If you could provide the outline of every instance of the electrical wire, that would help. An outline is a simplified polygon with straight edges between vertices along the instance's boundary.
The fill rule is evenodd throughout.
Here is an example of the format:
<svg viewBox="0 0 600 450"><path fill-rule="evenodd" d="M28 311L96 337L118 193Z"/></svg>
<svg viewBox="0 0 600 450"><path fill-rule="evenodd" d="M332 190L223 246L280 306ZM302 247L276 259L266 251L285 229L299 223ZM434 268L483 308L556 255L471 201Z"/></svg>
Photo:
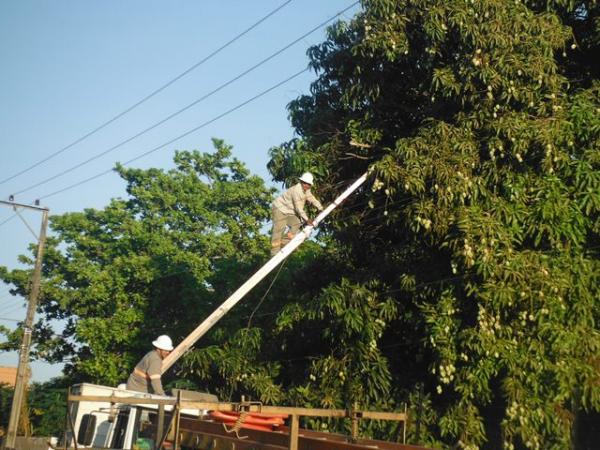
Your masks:
<svg viewBox="0 0 600 450"><path fill-rule="evenodd" d="M186 75L206 62L272 16L291 2L293 0L288 0L263 17L248 28L240 33L207 56L161 86L134 104L112 118L76 140L64 147L41 160L11 176L0 181L0 185L12 180L17 177L46 162L69 149L117 120L167 88Z"/></svg>
<svg viewBox="0 0 600 450"><path fill-rule="evenodd" d="M0 227L6 224L10 221L17 217L17 213L13 213L11 216L4 220L5 221L0 222Z"/></svg>
<svg viewBox="0 0 600 450"><path fill-rule="evenodd" d="M1 313L6 315L14 313L23 309L26 309L26 306L22 304L18 304L16 305L10 305L5 309L1 311Z"/></svg>
<svg viewBox="0 0 600 450"><path fill-rule="evenodd" d="M11 295L10 293L1 297L0 298L0 313L2 313L2 307L4 306L9 308L13 306L12 302L13 300L17 300L17 297L13 297L11 298L10 299Z"/></svg>
<svg viewBox="0 0 600 450"><path fill-rule="evenodd" d="M1 300L8 297L17 297L12 294L11 294L10 290L8 290L4 292L3 293L0 297L0 301Z"/></svg>
<svg viewBox="0 0 600 450"><path fill-rule="evenodd" d="M163 124L210 97L263 65L288 49L341 15L345 11L351 9L360 2L355 2L340 12L316 26L301 36L252 66L228 81L220 85L211 91L180 109L125 140L79 163L56 174L18 191L12 193L18 195L45 184L71 172L117 149Z"/></svg>
<svg viewBox="0 0 600 450"><path fill-rule="evenodd" d="M5 321L9 321L17 323L21 322L22 320L15 319L11 318L4 317L0 317L0 320Z"/></svg>
<svg viewBox="0 0 600 450"><path fill-rule="evenodd" d="M18 294L16 294L14 295L9 292L1 297L3 298L1 299L7 299L0 303L0 307L2 303L16 301L23 301L23 297Z"/></svg>
<svg viewBox="0 0 600 450"><path fill-rule="evenodd" d="M232 108L205 122L162 144L147 151L123 163L123 165L127 165L169 145L183 138L233 112L241 108L251 102L263 96L291 80L299 76L310 69L306 68L300 71L267 89ZM38 197L40 199L45 199L56 195L84 184L114 171L113 167L111 168L66 187L45 195Z"/></svg>

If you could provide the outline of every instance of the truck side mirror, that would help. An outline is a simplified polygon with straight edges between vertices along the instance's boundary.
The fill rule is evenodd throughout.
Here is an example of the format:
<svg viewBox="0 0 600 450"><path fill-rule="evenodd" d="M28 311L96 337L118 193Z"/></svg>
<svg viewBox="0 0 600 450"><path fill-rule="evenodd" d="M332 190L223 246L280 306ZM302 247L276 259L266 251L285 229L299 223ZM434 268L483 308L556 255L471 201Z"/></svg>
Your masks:
<svg viewBox="0 0 600 450"><path fill-rule="evenodd" d="M89 414L83 414L77 435L77 443L81 445L87 446L91 445L93 437L95 432L96 426L96 416Z"/></svg>

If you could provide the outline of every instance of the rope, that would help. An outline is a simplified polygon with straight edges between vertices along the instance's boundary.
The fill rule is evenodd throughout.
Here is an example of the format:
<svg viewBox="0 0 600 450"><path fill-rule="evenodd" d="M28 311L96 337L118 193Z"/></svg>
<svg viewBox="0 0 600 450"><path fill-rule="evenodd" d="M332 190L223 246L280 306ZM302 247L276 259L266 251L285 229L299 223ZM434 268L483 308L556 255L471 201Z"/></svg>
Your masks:
<svg viewBox="0 0 600 450"><path fill-rule="evenodd" d="M254 315L261 305L270 291L278 277L282 269L288 260L286 258L280 266L275 276L271 282L269 286L256 306L249 317L248 323L246 328L249 329Z"/></svg>

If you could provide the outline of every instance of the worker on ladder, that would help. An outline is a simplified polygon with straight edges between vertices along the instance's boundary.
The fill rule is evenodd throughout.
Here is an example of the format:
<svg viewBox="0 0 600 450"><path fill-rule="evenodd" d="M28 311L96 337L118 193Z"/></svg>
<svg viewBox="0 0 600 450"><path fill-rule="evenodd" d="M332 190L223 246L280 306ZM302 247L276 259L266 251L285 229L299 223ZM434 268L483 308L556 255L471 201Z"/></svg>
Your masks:
<svg viewBox="0 0 600 450"><path fill-rule="evenodd" d="M161 379L162 369L162 361L174 348L170 337L166 335L162 335L152 342L154 349L146 354L135 367L128 379L127 384L127 389L136 391L161 395L165 395L162 385Z"/></svg>
<svg viewBox="0 0 600 450"><path fill-rule="evenodd" d="M272 208L272 223L273 221L271 244L271 255L274 256L282 248L298 233L301 223L303 222L309 225L313 225L313 221L309 218L304 210L304 206L307 201L317 208L319 211L323 211L323 206L313 195L310 190L314 182L314 178L311 173L307 172L299 177L299 182L287 190L274 201Z"/></svg>

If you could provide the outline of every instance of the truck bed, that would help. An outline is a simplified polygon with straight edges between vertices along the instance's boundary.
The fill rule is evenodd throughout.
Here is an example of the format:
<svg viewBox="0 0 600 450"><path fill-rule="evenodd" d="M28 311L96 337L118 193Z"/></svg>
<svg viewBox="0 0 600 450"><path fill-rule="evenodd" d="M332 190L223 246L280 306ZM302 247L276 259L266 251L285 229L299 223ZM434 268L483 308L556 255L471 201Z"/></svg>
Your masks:
<svg viewBox="0 0 600 450"><path fill-rule="evenodd" d="M228 432L222 423L216 422L209 419L193 419L181 417L180 426L180 443L183 448L205 450L203 449L244 450L264 450L289 449L289 427L281 426L278 431L261 431L241 428L238 432L239 438L232 432ZM348 442L348 437L332 433L300 429L298 443L298 450L357 450L361 449L402 450L428 450L423 447L376 440L360 439L354 443Z"/></svg>

